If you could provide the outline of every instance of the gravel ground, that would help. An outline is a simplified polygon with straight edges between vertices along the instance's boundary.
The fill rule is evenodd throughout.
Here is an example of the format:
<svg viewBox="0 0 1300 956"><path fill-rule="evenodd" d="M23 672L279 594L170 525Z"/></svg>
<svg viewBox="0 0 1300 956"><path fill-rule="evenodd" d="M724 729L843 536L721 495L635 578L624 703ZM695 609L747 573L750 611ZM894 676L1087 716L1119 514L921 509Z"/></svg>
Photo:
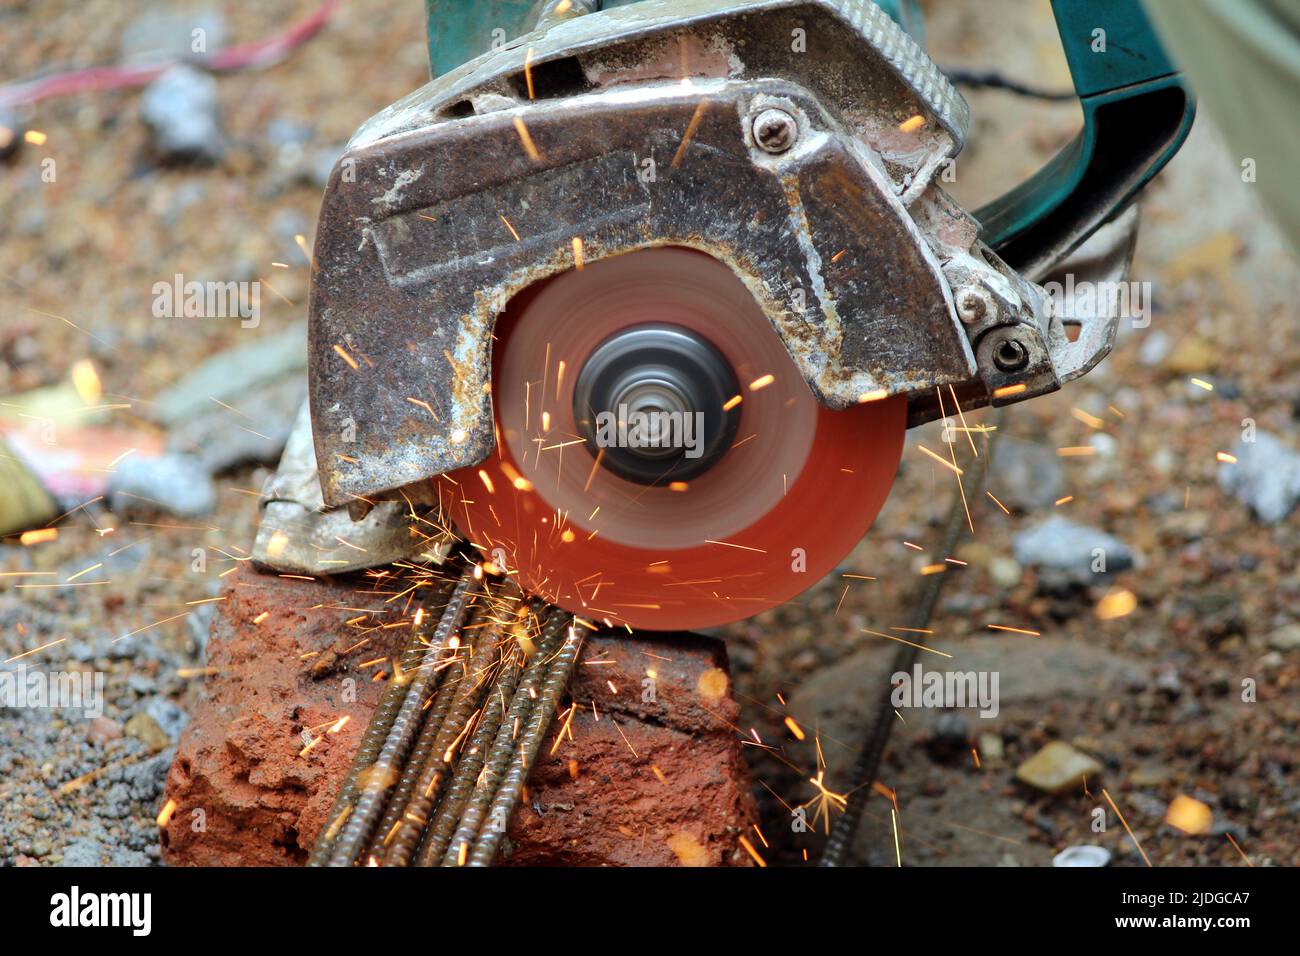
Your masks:
<svg viewBox="0 0 1300 956"><path fill-rule="evenodd" d="M1300 790L1295 783L1300 681L1300 531L1295 513L1272 521L1252 513L1220 480L1247 420L1291 450L1300 446L1300 343L1294 333L1297 268L1204 116L1181 154L1149 192L1135 276L1153 282L1152 325L1128 332L1105 365L1061 393L1009 410L989 489L1012 505L1014 476L1032 473L1040 491L1007 516L986 501L973 509L977 535L959 551L931 639L969 667L1002 673L1002 706L996 718L908 710L895 730L880 783L897 796L904 864L1045 865L1064 846L1096 842L1126 865L1171 864L1300 863ZM220 77L216 95L225 147L215 165L161 166L150 146L138 90L48 100L26 122L47 137L0 166L0 356L0 397L65 381L77 359L93 361L119 423L157 437L147 421L154 397L209 355L283 332L305 316L306 264L295 235L310 243L319 196L316 170L363 119L425 79L420 3L350 0L325 32L273 69ZM0 542L0 657L46 668L104 674L103 717L34 708L0 710L0 865L156 862L156 813L172 745L200 683L206 601L251 544L264 468L246 465L219 474L213 514L192 520L95 503L63 522L58 540L34 546ZM816 857L821 838L792 825L789 808L811 799L820 748L829 789L842 788L852 762L856 725L896 644L863 633L898 625L927 556L902 544L935 545L954 479L914 449L943 447L937 423L912 436L897 486L877 526L841 569L876 579L831 577L783 609L726 629L745 723L765 745L750 748L767 854L778 863ZM1003 0L971 6L930 3L930 46L943 65L998 65L1045 85L1069 85L1046 3ZM126 31L153 4L93 0L0 11L0 60L6 80L58 65L114 62ZM972 206L1023 178L1071 136L1078 111L990 92L970 95L977 125L953 191ZM1052 514L1109 533L1132 552L1134 565L1095 585L1062 583L1015 548L1016 536ZM149 312L153 284L177 274L271 280L257 329L229 320L157 319ZM1051 797L1013 780L1017 766L1055 739L1101 764L1088 789ZM311 12L313 2L221 6L230 41L260 38ZM895 863L889 800L874 796L854 854L858 862ZM1161 822L1178 795L1200 800L1214 815L1209 833L1192 837ZM1096 608L1111 587L1134 594L1132 612L1103 621ZM1094 455L1060 459L1055 449L1088 444ZM1040 638L988 630L990 622L1039 632ZM1268 474L1296 467L1281 457L1260 467ZM44 158L57 161L56 181L41 181ZM1240 699L1243 679L1255 680L1255 702ZM789 714L807 737L798 741L784 721ZM264 432L273 422L232 423Z"/></svg>

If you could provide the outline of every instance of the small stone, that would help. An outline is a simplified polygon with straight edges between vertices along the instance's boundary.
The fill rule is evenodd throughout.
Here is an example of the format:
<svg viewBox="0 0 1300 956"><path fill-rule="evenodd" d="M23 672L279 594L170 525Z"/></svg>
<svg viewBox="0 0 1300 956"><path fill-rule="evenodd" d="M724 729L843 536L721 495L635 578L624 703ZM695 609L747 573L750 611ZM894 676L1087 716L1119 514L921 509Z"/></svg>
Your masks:
<svg viewBox="0 0 1300 956"><path fill-rule="evenodd" d="M1122 542L1104 531L1075 523L1054 515L1015 535L1012 548L1018 562L1038 569L1047 584L1089 584L1102 582L1105 575L1127 570L1134 565L1134 553Z"/></svg>
<svg viewBox="0 0 1300 956"><path fill-rule="evenodd" d="M1110 852L1103 847L1096 845L1080 845L1070 847L1060 852L1053 857L1053 867L1104 867L1109 863L1111 856Z"/></svg>
<svg viewBox="0 0 1300 956"><path fill-rule="evenodd" d="M1256 431L1254 441L1238 440L1232 452L1236 463L1223 462L1219 467L1218 482L1221 489L1232 494L1250 509L1261 522L1275 524L1285 519L1300 500L1300 454L1290 449L1277 437L1262 431Z"/></svg>
<svg viewBox="0 0 1300 956"><path fill-rule="evenodd" d="M100 716L90 720L87 727L86 736L88 742L100 748L112 740L121 739L124 733L123 726L116 721L106 717Z"/></svg>
<svg viewBox="0 0 1300 956"><path fill-rule="evenodd" d="M1219 350L1205 339L1193 334L1185 337L1179 342L1165 360L1164 365L1167 370L1179 374L1191 374L1208 372L1217 365L1220 357Z"/></svg>
<svg viewBox="0 0 1300 956"><path fill-rule="evenodd" d="M118 513L135 513L160 509L180 517L198 517L210 513L216 505L216 492L211 477L195 457L178 454L165 454L157 457L129 456L118 463L109 481L109 491L113 510Z"/></svg>
<svg viewBox="0 0 1300 956"><path fill-rule="evenodd" d="M1061 495L1064 482L1064 469L1054 448L1004 436L999 441L991 461L990 490L1010 509L1025 512L1051 506Z"/></svg>
<svg viewBox="0 0 1300 956"><path fill-rule="evenodd" d="M1287 651L1300 649L1300 623L1292 623L1276 630L1269 636L1268 643L1271 648L1278 651Z"/></svg>
<svg viewBox="0 0 1300 956"><path fill-rule="evenodd" d="M1009 589L1018 584L1023 575L1023 569L1019 562L1009 557L996 557L989 562L988 569L989 575L994 584L1003 589Z"/></svg>
<svg viewBox="0 0 1300 956"><path fill-rule="evenodd" d="M992 733L983 733L978 736L978 750L981 760L985 762L992 762L1002 760L1005 754L1003 741L1000 735Z"/></svg>
<svg viewBox="0 0 1300 956"><path fill-rule="evenodd" d="M149 716L172 742L178 741L182 731L188 723L189 717L185 710L171 701L161 697L153 697L146 702L141 712Z"/></svg>
<svg viewBox="0 0 1300 956"><path fill-rule="evenodd" d="M165 161L215 161L220 159L225 149L218 118L217 81L212 76L193 67L182 64L168 69L146 88L142 101L142 116L151 131L155 148Z"/></svg>
<svg viewBox="0 0 1300 956"><path fill-rule="evenodd" d="M1062 741L1053 741L1021 765L1016 772L1016 778L1031 787L1050 794L1057 794L1083 786L1085 778L1100 775L1102 767L1098 762Z"/></svg>
<svg viewBox="0 0 1300 956"><path fill-rule="evenodd" d="M1167 334L1158 330L1152 330L1144 338L1138 352L1138 359L1143 365L1151 367L1160 365L1169 355L1173 347L1173 343Z"/></svg>
<svg viewBox="0 0 1300 956"><path fill-rule="evenodd" d="M153 717L141 711L128 720L124 729L126 736L137 738L153 752L158 752L170 746L173 741Z"/></svg>
<svg viewBox="0 0 1300 956"><path fill-rule="evenodd" d="M62 867L96 867L100 865L100 859L104 851L103 846L95 840L84 838L79 838L71 841L64 849L62 859L58 865Z"/></svg>

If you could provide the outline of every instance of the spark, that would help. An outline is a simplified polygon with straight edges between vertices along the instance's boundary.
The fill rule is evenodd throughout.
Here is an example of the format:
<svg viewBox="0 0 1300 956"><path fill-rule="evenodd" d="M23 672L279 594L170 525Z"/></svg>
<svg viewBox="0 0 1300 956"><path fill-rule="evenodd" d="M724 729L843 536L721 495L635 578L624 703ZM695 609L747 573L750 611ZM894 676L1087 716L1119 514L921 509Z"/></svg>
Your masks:
<svg viewBox="0 0 1300 956"><path fill-rule="evenodd" d="M915 643L893 635L864 628L861 632L874 636L882 637L897 642L947 658L951 659L953 655L927 646L923 644Z"/></svg>
<svg viewBox="0 0 1300 956"><path fill-rule="evenodd" d="M1189 379L1192 384L1206 391L1213 391L1214 387L1213 384L1198 378L1193 377Z"/></svg>
<svg viewBox="0 0 1300 956"><path fill-rule="evenodd" d="M108 463L106 469L110 471L114 470L118 464L126 458L135 453L139 449L133 448L128 449Z"/></svg>
<svg viewBox="0 0 1300 956"><path fill-rule="evenodd" d="M359 365L351 355L344 349L342 345L336 344L332 347L336 353L354 370L359 370Z"/></svg>
<svg viewBox="0 0 1300 956"><path fill-rule="evenodd" d="M920 570L921 575L926 576L938 573L942 573L946 571L946 565L942 563L937 563L924 566Z"/></svg>
<svg viewBox="0 0 1300 956"><path fill-rule="evenodd" d="M962 430L967 436L974 457L978 458L979 456L973 439L972 430L968 425L964 417L964 413L956 396L954 387L949 383L949 391L962 424Z"/></svg>
<svg viewBox="0 0 1300 956"><path fill-rule="evenodd" d="M187 679L195 677L208 676L218 673L218 668L210 666L205 667L191 668L181 668L176 671L177 676L183 679Z"/></svg>
<svg viewBox="0 0 1300 956"><path fill-rule="evenodd" d="M997 624L987 624L986 627L988 629L1013 633L1017 633L1032 636L1041 636L1040 632L1033 630Z"/></svg>
<svg viewBox="0 0 1300 956"><path fill-rule="evenodd" d="M1059 447L1057 451L1058 457L1082 457L1091 456L1096 454L1096 448L1090 445L1085 446L1075 446Z"/></svg>
<svg viewBox="0 0 1300 956"><path fill-rule="evenodd" d="M1141 845L1123 815L1118 808L1106 789L1102 787L1102 793L1119 819L1141 855L1148 868L1153 867Z"/></svg>
<svg viewBox="0 0 1300 956"><path fill-rule="evenodd" d="M888 397L889 393L886 389L882 388L862 393L857 400L858 403L867 403L882 400Z"/></svg>
<svg viewBox="0 0 1300 956"><path fill-rule="evenodd" d="M742 395L737 394L724 403L722 407L723 412L729 411L739 405L743 400Z"/></svg>
<svg viewBox="0 0 1300 956"><path fill-rule="evenodd" d="M521 241L520 237L514 226L511 223L503 214L499 214L500 219L510 232L516 241Z"/></svg>
<svg viewBox="0 0 1300 956"><path fill-rule="evenodd" d="M993 395L994 398L1003 398L1023 393L1027 391L1027 385L1023 383L1018 383L1001 387L994 390Z"/></svg>
<svg viewBox="0 0 1300 956"><path fill-rule="evenodd" d="M671 162L671 168L675 169L679 167L689 144L695 134L702 119L708 101L702 99L699 103L690 120L687 129Z"/></svg>
<svg viewBox="0 0 1300 956"><path fill-rule="evenodd" d="M809 778L809 782L817 789L818 793L803 806L816 802L817 806L813 818L814 828L819 819L823 819L826 833L829 834L830 812L832 808L843 811L848 803L846 795L835 793L829 790L824 783L824 769L818 771L816 777Z"/></svg>
<svg viewBox="0 0 1300 956"><path fill-rule="evenodd" d="M917 447L923 453L945 467L950 469L960 476L964 473L962 469L954 464L943 458L923 445L918 444Z"/></svg>
<svg viewBox="0 0 1300 956"><path fill-rule="evenodd" d="M490 477L485 470L479 469L478 473L481 480L489 493L495 494L494 485Z"/></svg>
<svg viewBox="0 0 1300 956"><path fill-rule="evenodd" d="M900 132L908 133L916 131L925 125L925 121L924 117L918 114L910 117L899 125Z"/></svg>
<svg viewBox="0 0 1300 956"><path fill-rule="evenodd" d="M583 240L579 237L575 236L571 241L575 265L575 269L582 270L585 264Z"/></svg>
<svg viewBox="0 0 1300 956"><path fill-rule="evenodd" d="M899 835L897 817L897 811L891 807L891 819L895 844L896 856L896 865L901 868L901 846L899 840Z"/></svg>
<svg viewBox="0 0 1300 956"><path fill-rule="evenodd" d="M270 617L270 611L264 610L255 617L252 622L255 625L259 625Z"/></svg>
<svg viewBox="0 0 1300 956"><path fill-rule="evenodd" d="M622 730L617 721L612 721L615 728L635 758L639 760L639 755Z"/></svg>
<svg viewBox="0 0 1300 956"><path fill-rule="evenodd" d="M998 506L1005 514L1010 515L1010 512L1003 503L990 492L986 491L986 495L998 505Z"/></svg>
<svg viewBox="0 0 1300 956"><path fill-rule="evenodd" d="M798 741L803 741L806 739L806 734L794 719L790 716L785 716L784 723Z"/></svg>
<svg viewBox="0 0 1300 956"><path fill-rule="evenodd" d="M1075 499L1073 495L1068 495L1060 498L1055 501L1054 505L1058 507Z"/></svg>
<svg viewBox="0 0 1300 956"><path fill-rule="evenodd" d="M92 406L96 404L102 396L102 384L93 363L86 358L77 362L72 366L71 373L72 382L75 390L82 401L85 405Z"/></svg>
<svg viewBox="0 0 1300 956"><path fill-rule="evenodd" d="M424 400L408 396L406 400L410 403L426 410L436 419L437 417L429 403Z"/></svg>
<svg viewBox="0 0 1300 956"><path fill-rule="evenodd" d="M1101 620L1111 620L1124 617L1133 612L1137 605L1137 598L1131 591L1121 588L1112 588L1099 601L1095 609L1095 616Z"/></svg>
<svg viewBox="0 0 1300 956"><path fill-rule="evenodd" d="M760 868L765 868L767 865L765 861L750 842L744 835L740 835L738 839L742 846L755 861Z"/></svg>
<svg viewBox="0 0 1300 956"><path fill-rule="evenodd" d="M27 657L64 642L68 638L60 638L24 652L7 659L3 663L8 664L21 659Z"/></svg>
<svg viewBox="0 0 1300 956"><path fill-rule="evenodd" d="M767 553L765 550L736 544L723 541L719 541L710 539L705 539L706 543L731 547L758 553Z"/></svg>
<svg viewBox="0 0 1300 956"><path fill-rule="evenodd" d="M156 823L159 828L165 828L172 817L177 807L175 799L168 799L156 818Z"/></svg>
<svg viewBox="0 0 1300 956"><path fill-rule="evenodd" d="M315 272L316 268L316 264L313 256L307 244L305 237L301 234L295 234L294 240L312 271Z"/></svg>
<svg viewBox="0 0 1300 956"><path fill-rule="evenodd" d="M154 627L182 618L188 617L191 612L186 611L152 623L122 635L114 639L111 643L115 643Z"/></svg>
<svg viewBox="0 0 1300 956"><path fill-rule="evenodd" d="M24 546L30 546L55 540L59 534L58 528L44 528L21 533L20 544Z"/></svg>
<svg viewBox="0 0 1300 956"><path fill-rule="evenodd" d="M100 562L75 573L66 579L65 583L69 583L86 574L103 567L103 562Z"/></svg>
<svg viewBox="0 0 1300 956"><path fill-rule="evenodd" d="M954 445L949 441L949 456L952 467L957 475L960 496L965 514L971 533L975 533L973 521L964 490L964 484L961 480L962 471L957 467ZM940 413L943 418L947 418L942 395L942 390L936 387L936 392ZM974 448L973 438L968 434L968 439Z"/></svg>
<svg viewBox="0 0 1300 956"><path fill-rule="evenodd" d="M41 146L45 144L48 138L45 133L37 130L29 130L24 133L24 140L29 144L37 146Z"/></svg>
<svg viewBox="0 0 1300 956"><path fill-rule="evenodd" d="M1238 459L1237 457L1225 452L1216 452L1216 460L1223 463L1234 464L1238 463Z"/></svg>
<svg viewBox="0 0 1300 956"><path fill-rule="evenodd" d="M526 53L524 68L528 99L531 101L535 99L535 94L534 85L531 68L532 59L534 52L534 48L530 46Z"/></svg>
<svg viewBox="0 0 1300 956"><path fill-rule="evenodd" d="M775 381L775 376L771 374L766 374L751 382L748 387L751 392L755 392L771 384Z"/></svg>
<svg viewBox="0 0 1300 956"><path fill-rule="evenodd" d="M541 158L540 154L521 116L515 116L513 122L514 127L529 158L538 162Z"/></svg>
<svg viewBox="0 0 1300 956"><path fill-rule="evenodd" d="M1253 868L1254 864L1250 860L1248 856L1244 852L1240 846L1230 833L1225 833L1226 837L1241 856L1248 866Z"/></svg>
<svg viewBox="0 0 1300 956"><path fill-rule="evenodd" d="M1071 411L1072 416L1092 429L1097 430L1104 428L1106 423L1101 419L1086 412L1078 408L1072 408Z"/></svg>

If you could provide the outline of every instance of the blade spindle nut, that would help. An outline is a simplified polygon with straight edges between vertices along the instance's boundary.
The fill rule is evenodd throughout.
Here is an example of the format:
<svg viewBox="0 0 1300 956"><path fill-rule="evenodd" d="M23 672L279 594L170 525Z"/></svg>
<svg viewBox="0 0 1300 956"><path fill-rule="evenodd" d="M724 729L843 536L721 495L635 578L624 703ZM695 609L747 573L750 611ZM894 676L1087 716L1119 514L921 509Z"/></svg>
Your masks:
<svg viewBox="0 0 1300 956"><path fill-rule="evenodd" d="M1020 371L1029 363L1029 353L1025 346L1017 340L1008 338L999 343L993 353L993 361L999 370L1008 373Z"/></svg>
<svg viewBox="0 0 1300 956"><path fill-rule="evenodd" d="M794 144L798 137L798 123L794 116L784 110L773 108L768 108L759 113L753 121L752 130L755 143L766 152L775 154L788 151Z"/></svg>

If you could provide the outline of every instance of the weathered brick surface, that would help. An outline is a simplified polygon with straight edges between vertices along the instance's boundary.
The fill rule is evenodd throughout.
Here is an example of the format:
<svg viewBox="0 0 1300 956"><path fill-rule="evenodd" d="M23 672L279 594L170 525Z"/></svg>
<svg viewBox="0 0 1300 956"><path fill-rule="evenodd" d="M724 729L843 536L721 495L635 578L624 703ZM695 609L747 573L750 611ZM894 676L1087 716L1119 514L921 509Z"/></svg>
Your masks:
<svg viewBox="0 0 1300 956"><path fill-rule="evenodd" d="M406 630L370 631L372 642L321 677L311 669L355 641L357 633L344 624L366 605L358 583L310 582L242 571L233 574L215 618L208 647L210 674L168 777L166 795L178 805L162 836L164 856L170 865L300 865L320 831L384 684L371 678L384 665L357 670L356 663L398 653ZM617 865L744 864L749 861L736 838L755 816L735 724L739 708L731 696L723 644L697 635L649 638L599 634L590 636L571 687L575 710L561 741L556 722L529 783L528 799L512 818L505 846L509 864ZM327 736L304 756L301 730L321 727L345 715L351 719L341 733Z"/></svg>

